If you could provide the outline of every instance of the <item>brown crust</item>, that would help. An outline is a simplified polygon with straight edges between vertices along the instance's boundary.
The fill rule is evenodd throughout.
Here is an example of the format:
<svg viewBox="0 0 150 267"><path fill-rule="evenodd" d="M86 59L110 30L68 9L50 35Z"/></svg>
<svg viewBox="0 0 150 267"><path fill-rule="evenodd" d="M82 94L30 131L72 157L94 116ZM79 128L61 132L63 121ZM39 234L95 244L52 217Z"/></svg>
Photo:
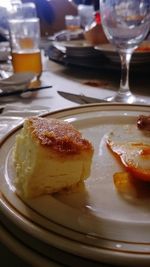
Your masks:
<svg viewBox="0 0 150 267"><path fill-rule="evenodd" d="M81 133L77 130L70 124L66 122L60 120L54 119L50 119L38 117L31 117L26 120L33 138L36 138L40 144L46 147L52 148L54 151L62 153L71 154L78 154L83 151L91 151L93 154L93 148L90 142L82 137Z"/></svg>

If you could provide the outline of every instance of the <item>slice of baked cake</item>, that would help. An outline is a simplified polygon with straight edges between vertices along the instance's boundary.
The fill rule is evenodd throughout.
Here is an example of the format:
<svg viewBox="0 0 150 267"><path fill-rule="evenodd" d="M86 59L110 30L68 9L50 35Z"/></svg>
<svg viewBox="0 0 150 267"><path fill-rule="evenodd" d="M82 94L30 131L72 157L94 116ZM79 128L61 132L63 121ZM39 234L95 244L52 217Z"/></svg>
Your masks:
<svg viewBox="0 0 150 267"><path fill-rule="evenodd" d="M90 142L82 137L81 133L68 123L60 120L37 117L32 117L25 120L23 127L20 133L16 138L13 154L16 172L15 183L16 189L18 193L27 198L31 198L45 194L54 193L66 188L69 188L86 179L90 174L93 152L93 148Z"/></svg>

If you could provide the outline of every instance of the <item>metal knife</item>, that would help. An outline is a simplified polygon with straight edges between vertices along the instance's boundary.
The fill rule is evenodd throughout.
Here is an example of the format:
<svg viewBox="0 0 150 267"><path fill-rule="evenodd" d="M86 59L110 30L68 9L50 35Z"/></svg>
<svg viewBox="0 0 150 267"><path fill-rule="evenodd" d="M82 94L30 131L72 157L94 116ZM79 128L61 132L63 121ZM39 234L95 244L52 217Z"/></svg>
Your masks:
<svg viewBox="0 0 150 267"><path fill-rule="evenodd" d="M103 99L96 98L90 97L83 95L75 94L62 91L57 91L59 94L60 95L68 100L69 100L76 103L81 104L97 103L101 103L108 102L107 100Z"/></svg>

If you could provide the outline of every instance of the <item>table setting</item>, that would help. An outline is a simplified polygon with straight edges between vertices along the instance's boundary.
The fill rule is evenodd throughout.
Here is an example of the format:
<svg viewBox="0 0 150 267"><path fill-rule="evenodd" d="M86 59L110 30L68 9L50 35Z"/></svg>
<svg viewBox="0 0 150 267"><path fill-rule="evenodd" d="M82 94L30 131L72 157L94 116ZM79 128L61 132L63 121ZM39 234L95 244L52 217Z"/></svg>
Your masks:
<svg viewBox="0 0 150 267"><path fill-rule="evenodd" d="M0 167L0 248L2 252L2 263L6 266L36 266L54 267L65 266L91 266L108 267L112 266L148 267L150 262L150 239L149 232L150 228L149 195L150 191L149 182L149 156L150 136L149 127L150 105L149 78L149 51L138 52L138 48L143 42L149 45L149 41L145 39L149 31L149 18L150 7L148 2L139 0L139 5L133 0L122 3L116 0L100 0L101 12L101 22L107 38L110 43L91 46L86 40L63 40L65 31L57 34L52 38L47 38L45 47L40 50L39 39L36 43L36 48L40 54L40 69L26 69L13 72L13 61L11 67L0 80L0 142L1 146ZM31 118L36 118L59 121L74 126L93 146L93 155L90 173L86 180L69 189L28 198L18 194L17 187L14 181L18 171L14 165L14 147L25 126L25 121ZM25 42L21 41L23 48L27 46L31 50L31 43L25 35ZM26 152L27 141L23 141L22 151L19 156L23 158ZM128 160L136 164L131 169ZM119 62L119 53L122 57ZM45 133L49 138L50 133ZM39 20L33 19L34 23ZM55 170L59 169L56 164ZM132 144L135 150L131 149ZM43 132L41 127L39 132ZM30 149L34 149L31 144Z"/></svg>

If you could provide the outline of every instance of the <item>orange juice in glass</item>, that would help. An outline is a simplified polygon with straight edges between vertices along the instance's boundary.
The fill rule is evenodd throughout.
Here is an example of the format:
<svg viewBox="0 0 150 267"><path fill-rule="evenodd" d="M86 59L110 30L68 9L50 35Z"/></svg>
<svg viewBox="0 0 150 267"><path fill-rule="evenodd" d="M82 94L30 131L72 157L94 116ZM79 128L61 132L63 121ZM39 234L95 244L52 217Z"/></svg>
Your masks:
<svg viewBox="0 0 150 267"><path fill-rule="evenodd" d="M41 73L42 73L42 69L41 54L40 50L36 50L32 51L13 51L12 54L12 63L14 72L26 72L30 71L36 73L36 76L39 77L40 77Z"/></svg>
<svg viewBox="0 0 150 267"><path fill-rule="evenodd" d="M35 73L37 77L38 78L39 78L42 72L41 52L39 48L40 31L39 24L39 19L37 18L30 18L28 19L13 19L9 21L10 25L11 49L12 47L12 63L14 72L26 72L30 71Z"/></svg>

